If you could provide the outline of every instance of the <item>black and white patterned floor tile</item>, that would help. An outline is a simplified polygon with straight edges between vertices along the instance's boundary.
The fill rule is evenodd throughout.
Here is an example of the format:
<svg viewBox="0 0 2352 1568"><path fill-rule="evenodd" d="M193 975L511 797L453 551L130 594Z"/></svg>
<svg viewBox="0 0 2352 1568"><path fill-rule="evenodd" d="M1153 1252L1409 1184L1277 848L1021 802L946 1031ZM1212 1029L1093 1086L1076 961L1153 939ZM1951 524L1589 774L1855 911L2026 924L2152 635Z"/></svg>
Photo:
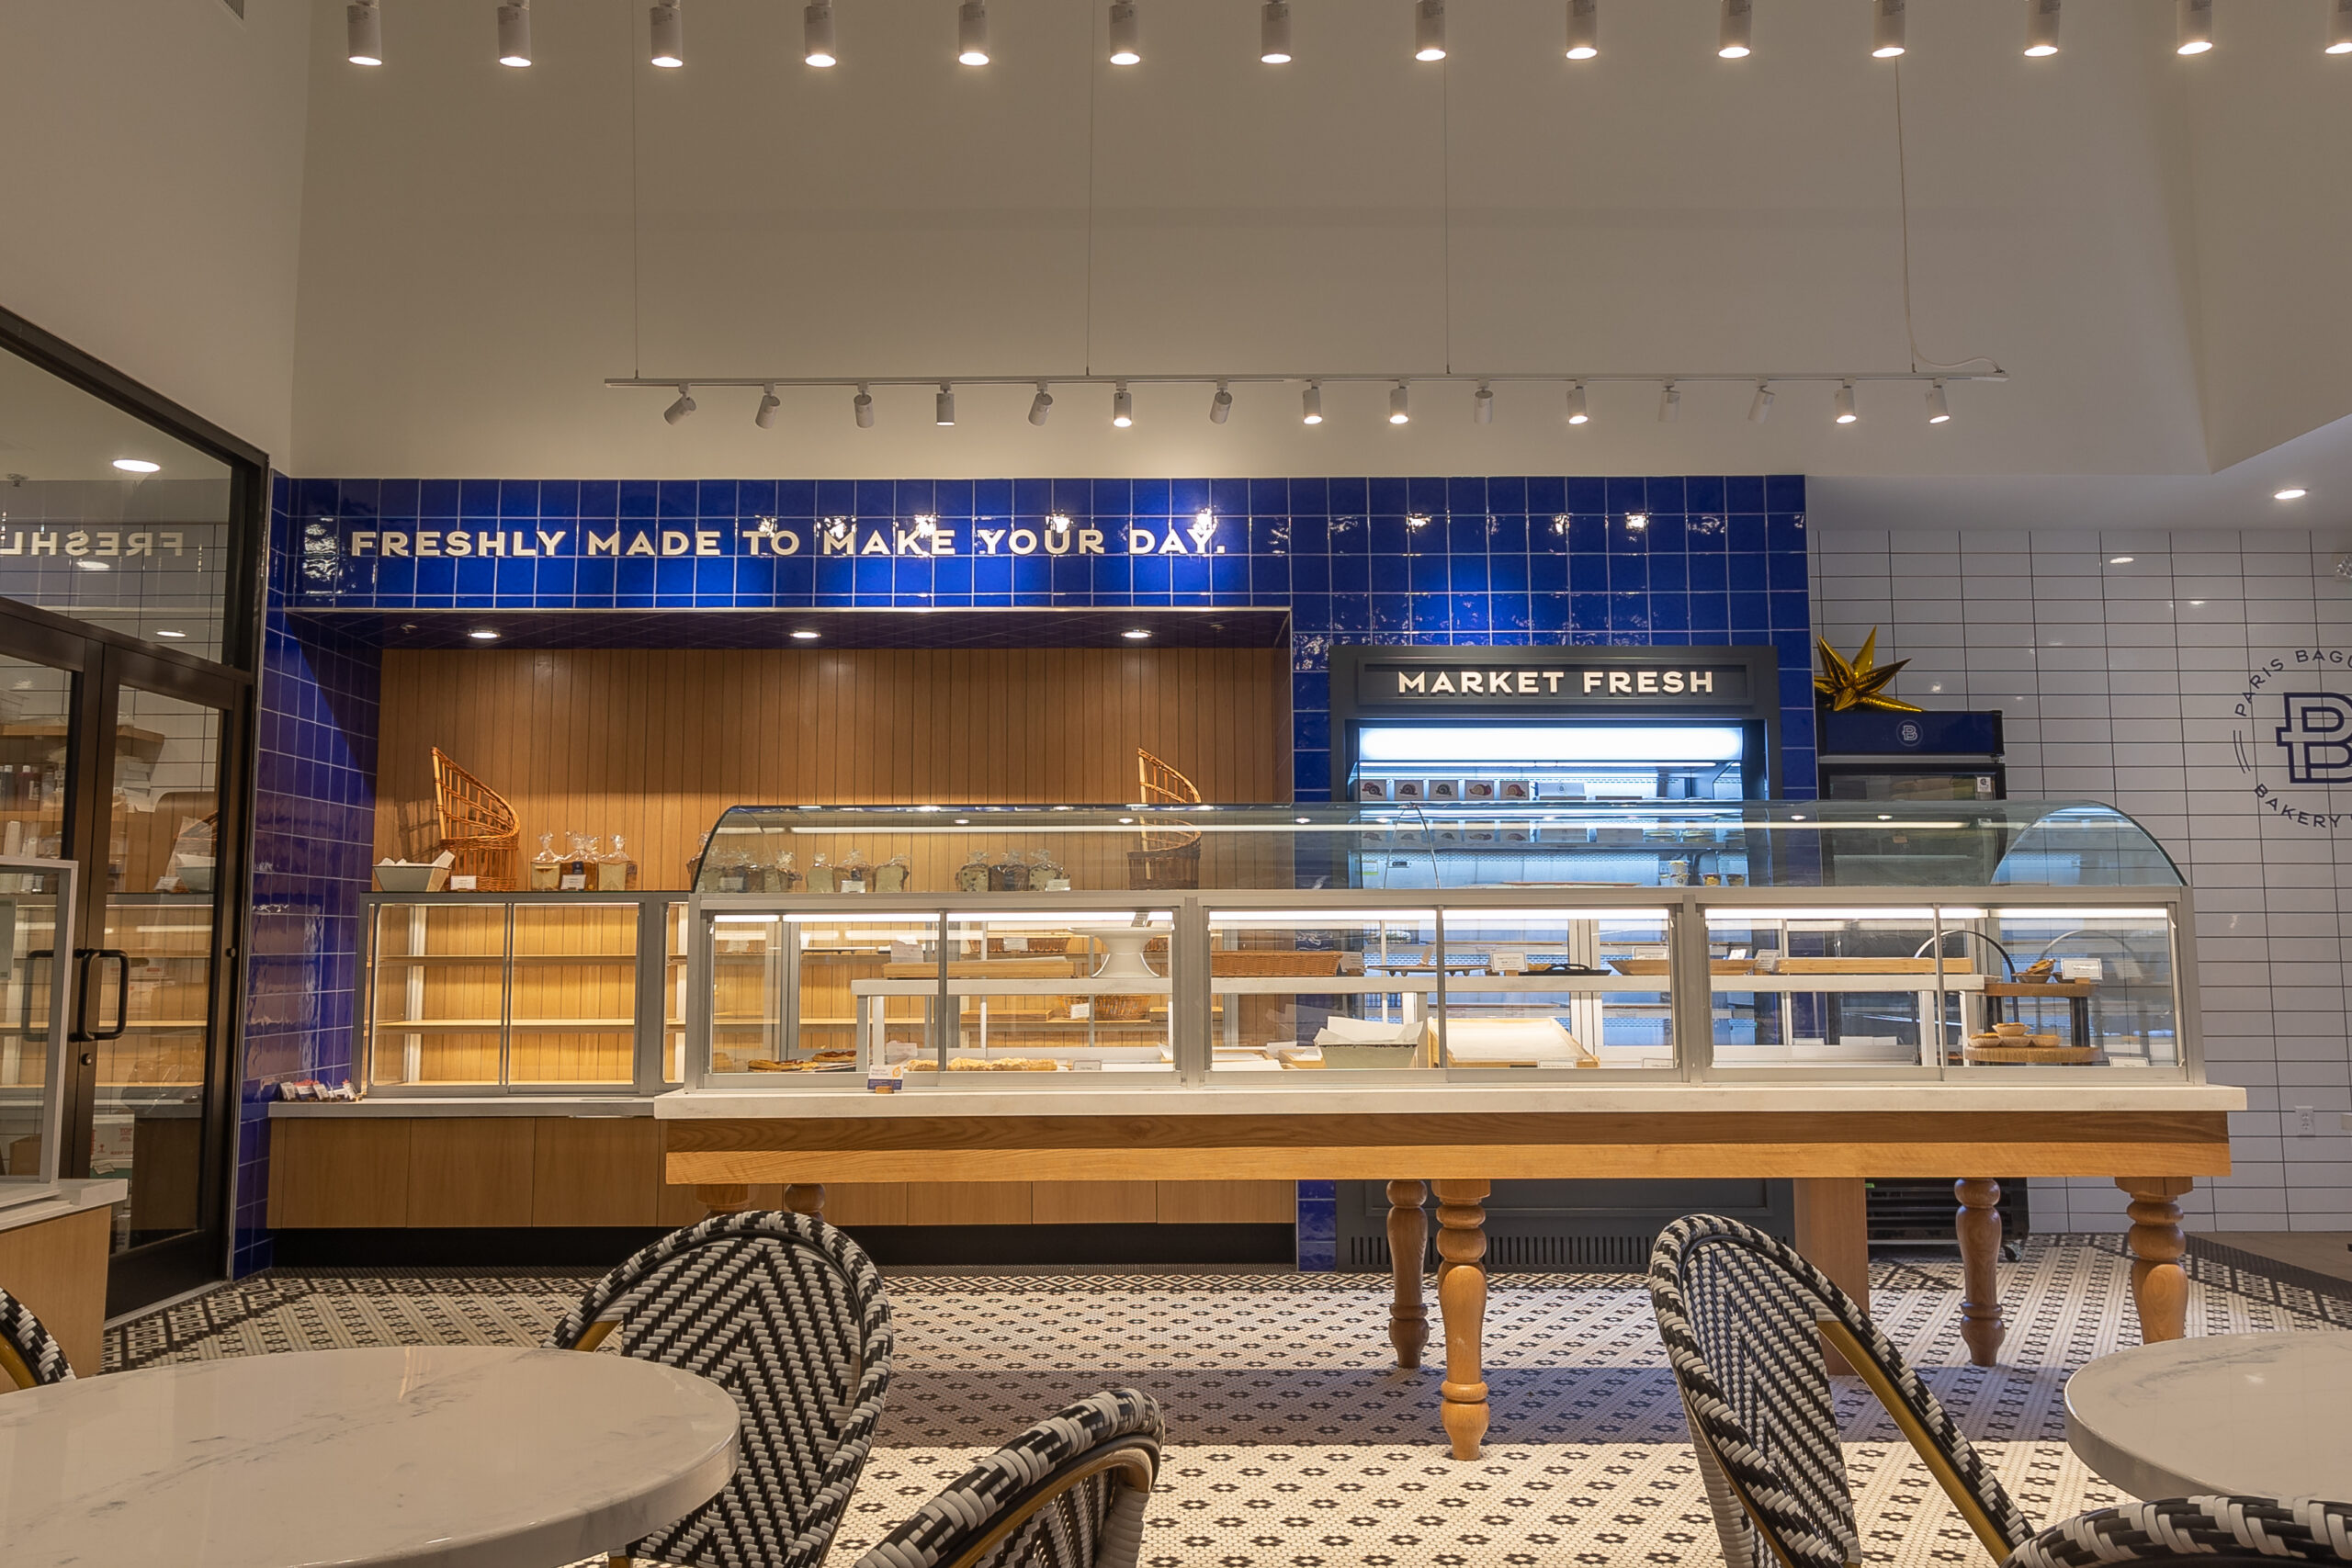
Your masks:
<svg viewBox="0 0 2352 1568"><path fill-rule="evenodd" d="M1387 1282L1372 1275L889 1275L899 1358L877 1445L831 1558L844 1564L998 1441L1073 1398L1121 1382L1150 1391L1169 1412L1170 1445L1143 1549L1149 1568L1481 1568L1487 1564L1713 1564L1721 1559L1641 1279L1628 1275L1499 1275L1493 1280L1485 1337L1494 1424L1482 1459L1457 1464L1441 1441L1437 1359L1411 1373L1394 1368L1386 1337ZM2010 1328L1999 1369L1970 1367L1961 1344L1957 1263L1929 1255L1876 1265L1871 1311L1989 1458L2030 1516L2049 1520L2117 1498L2064 1445L2063 1382L2074 1367L2137 1338L2129 1306L2129 1262L2108 1238L2035 1238L2000 1277ZM269 1275L226 1287L108 1331L109 1369L197 1358L386 1343L536 1343L586 1283L584 1277L389 1272ZM1905 1568L1983 1560L1981 1552L1912 1452L1857 1383L1838 1394L1867 1558ZM2352 1303L2276 1289L2236 1267L2198 1269L2189 1304L2191 1333L2325 1327Z"/></svg>

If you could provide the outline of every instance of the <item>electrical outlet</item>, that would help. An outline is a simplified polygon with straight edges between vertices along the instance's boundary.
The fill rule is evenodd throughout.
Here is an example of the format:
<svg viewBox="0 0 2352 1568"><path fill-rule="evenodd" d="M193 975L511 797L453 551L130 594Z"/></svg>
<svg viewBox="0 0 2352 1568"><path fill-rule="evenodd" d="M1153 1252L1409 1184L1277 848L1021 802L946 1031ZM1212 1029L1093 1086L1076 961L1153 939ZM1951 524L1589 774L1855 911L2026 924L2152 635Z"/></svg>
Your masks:
<svg viewBox="0 0 2352 1568"><path fill-rule="evenodd" d="M2293 1107L2296 1135L2314 1135L2317 1130L2314 1107L2306 1105Z"/></svg>

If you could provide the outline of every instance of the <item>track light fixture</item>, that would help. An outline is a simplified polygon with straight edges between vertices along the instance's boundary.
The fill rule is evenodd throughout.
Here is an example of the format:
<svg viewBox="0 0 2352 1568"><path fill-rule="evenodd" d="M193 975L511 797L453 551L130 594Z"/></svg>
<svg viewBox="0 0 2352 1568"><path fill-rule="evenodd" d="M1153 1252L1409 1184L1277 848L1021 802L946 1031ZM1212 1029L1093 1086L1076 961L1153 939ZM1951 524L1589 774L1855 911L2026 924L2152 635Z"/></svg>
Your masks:
<svg viewBox="0 0 2352 1568"><path fill-rule="evenodd" d="M1855 389L1850 380L1841 382L1834 395L1833 404L1836 423L1842 425L1855 423L1859 419Z"/></svg>
<svg viewBox="0 0 2352 1568"><path fill-rule="evenodd" d="M666 423L674 426L695 412L697 406L688 385L682 383L678 385L678 398L665 409L663 416Z"/></svg>
<svg viewBox="0 0 2352 1568"><path fill-rule="evenodd" d="M763 430L773 429L780 406L780 400L775 392L774 386L770 384L764 388L754 416L755 426Z"/></svg>
<svg viewBox="0 0 2352 1568"><path fill-rule="evenodd" d="M1125 429L1134 424L1132 395L1123 381L1114 386L1113 403L1112 424L1116 428Z"/></svg>
<svg viewBox="0 0 2352 1568"><path fill-rule="evenodd" d="M859 383L853 400L853 408L854 422L859 428L872 428L875 423L875 412L874 401L866 383Z"/></svg>
<svg viewBox="0 0 2352 1568"><path fill-rule="evenodd" d="M1271 64L1284 64L1292 62L1290 22L1290 9L1287 0L1267 0L1261 8L1261 62Z"/></svg>
<svg viewBox="0 0 2352 1568"><path fill-rule="evenodd" d="M1310 381L1302 394L1302 423L1310 426L1319 426L1324 421L1319 382Z"/></svg>
<svg viewBox="0 0 2352 1568"><path fill-rule="evenodd" d="M1566 393L1566 423L1573 426L1578 426L1589 422L1585 384L1580 380L1572 383Z"/></svg>
<svg viewBox="0 0 2352 1568"><path fill-rule="evenodd" d="M1662 385L1657 417L1661 423L1672 423L1679 420L1681 401L1681 393L1678 383L1669 379Z"/></svg>
<svg viewBox="0 0 2352 1568"><path fill-rule="evenodd" d="M1873 0L1873 18L1871 54L1873 58L1889 59L1900 57L1905 53L1906 27L1905 0Z"/></svg>
<svg viewBox="0 0 2352 1568"><path fill-rule="evenodd" d="M1035 426L1044 426L1048 420L1054 400L1046 383L1040 382L1037 386L1027 414L1028 422Z"/></svg>
<svg viewBox="0 0 2352 1568"><path fill-rule="evenodd" d="M1108 34L1110 49L1109 61L1114 65L1133 65L1140 62L1139 25L1136 5L1130 0L1114 0L1109 8Z"/></svg>
<svg viewBox="0 0 2352 1568"><path fill-rule="evenodd" d="M804 9L804 62L811 67L829 68L837 63L834 42L833 13L830 0L815 0Z"/></svg>
<svg viewBox="0 0 2352 1568"><path fill-rule="evenodd" d="M1932 382L1927 394L1928 422L1933 426L1951 422L1951 418L1944 382L1939 379Z"/></svg>
<svg viewBox="0 0 2352 1568"><path fill-rule="evenodd" d="M2213 47L2213 0L2177 0L2177 53L2186 56L2209 52Z"/></svg>
<svg viewBox="0 0 2352 1568"><path fill-rule="evenodd" d="M1221 425L1228 422L1234 400L1227 383L1220 380L1217 385L1210 404L1209 416L1212 423Z"/></svg>
<svg viewBox="0 0 2352 1568"><path fill-rule="evenodd" d="M1768 381L1759 381L1756 387L1747 416L1751 423L1762 423L1767 420L1777 396Z"/></svg>
<svg viewBox="0 0 2352 1568"><path fill-rule="evenodd" d="M515 0L515 4L501 4L497 8L498 60L502 65L516 68L526 68L532 64L533 57L528 0Z"/></svg>
<svg viewBox="0 0 2352 1568"><path fill-rule="evenodd" d="M934 424L946 428L956 423L954 392L951 384L942 382L934 397Z"/></svg>
<svg viewBox="0 0 2352 1568"><path fill-rule="evenodd" d="M1388 421L1393 425L1403 425L1410 422L1408 388L1407 383L1399 380L1390 393Z"/></svg>
<svg viewBox="0 0 2352 1568"><path fill-rule="evenodd" d="M1597 12L1599 0L1567 0L1566 57L1571 60L1589 60L1597 57Z"/></svg>
<svg viewBox="0 0 2352 1568"><path fill-rule="evenodd" d="M1746 59L1752 53L1752 0L1722 0L1719 31L1718 55L1725 59Z"/></svg>
<svg viewBox="0 0 2352 1568"><path fill-rule="evenodd" d="M2059 51L2061 0L2027 0L2028 35L2024 52L2029 58L2042 58L2054 55Z"/></svg>
<svg viewBox="0 0 2352 1568"><path fill-rule="evenodd" d="M1416 0L1416 60L1427 62L1443 61L1447 56L1444 0Z"/></svg>
<svg viewBox="0 0 2352 1568"><path fill-rule="evenodd" d="M378 67L383 61L380 12L376 0L355 0L346 8L347 59L351 64Z"/></svg>
<svg viewBox="0 0 2352 1568"><path fill-rule="evenodd" d="M650 9L650 63L656 67L677 68L683 65L683 28L680 0L660 0Z"/></svg>
<svg viewBox="0 0 2352 1568"><path fill-rule="evenodd" d="M2332 56L2352 54L2352 0L2330 0L2328 41L2324 51Z"/></svg>
<svg viewBox="0 0 2352 1568"><path fill-rule="evenodd" d="M1494 397L1491 388L1487 383L1481 381L1474 393L1473 407L1474 423L1480 424L1490 424L1493 419Z"/></svg>
<svg viewBox="0 0 2352 1568"><path fill-rule="evenodd" d="M988 45L988 21L986 6L982 0L963 0L958 12L958 62L966 65L983 66L989 62Z"/></svg>

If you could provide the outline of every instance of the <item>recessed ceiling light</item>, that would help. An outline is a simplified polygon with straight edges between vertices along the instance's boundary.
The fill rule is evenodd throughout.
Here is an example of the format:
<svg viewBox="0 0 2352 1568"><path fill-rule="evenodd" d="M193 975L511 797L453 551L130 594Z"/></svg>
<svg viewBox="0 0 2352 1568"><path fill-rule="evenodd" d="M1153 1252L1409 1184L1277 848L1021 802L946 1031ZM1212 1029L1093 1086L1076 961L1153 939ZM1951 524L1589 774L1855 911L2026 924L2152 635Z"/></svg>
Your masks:
<svg viewBox="0 0 2352 1568"><path fill-rule="evenodd" d="M470 639L486 642L498 640L502 635L499 631L490 628L476 628L469 630L467 634Z"/></svg>
<svg viewBox="0 0 2352 1568"><path fill-rule="evenodd" d="M2274 492L2274 500L2283 502L2301 499L2307 494L2307 491L2300 487L2290 487Z"/></svg>
<svg viewBox="0 0 2352 1568"><path fill-rule="evenodd" d="M814 640L819 638L821 635L817 629L802 628L793 630L789 635L794 640Z"/></svg>
<svg viewBox="0 0 2352 1568"><path fill-rule="evenodd" d="M2207 604L2208 601L2200 600L2194 600L2188 602L2191 607L2201 607Z"/></svg>
<svg viewBox="0 0 2352 1568"><path fill-rule="evenodd" d="M1649 518L1646 513L1634 512L1627 514L1625 520L1628 528L1637 532L1645 530Z"/></svg>
<svg viewBox="0 0 2352 1568"><path fill-rule="evenodd" d="M2128 555L2120 555L2109 558L2108 564L2113 565L2132 564L2137 558Z"/></svg>
<svg viewBox="0 0 2352 1568"><path fill-rule="evenodd" d="M1131 824L1135 819L1130 817L1123 817L1117 819L1122 824Z"/></svg>
<svg viewBox="0 0 2352 1568"><path fill-rule="evenodd" d="M160 464L143 459L127 457L115 459L112 465L116 469L128 473L149 474L160 471Z"/></svg>
<svg viewBox="0 0 2352 1568"><path fill-rule="evenodd" d="M1306 825L1309 823L1310 819L1306 817L1299 817L1294 819L1297 825Z"/></svg>
<svg viewBox="0 0 2352 1568"><path fill-rule="evenodd" d="M175 639L184 639L187 635L185 631L175 629L159 629L156 635L162 637Z"/></svg>
<svg viewBox="0 0 2352 1568"><path fill-rule="evenodd" d="M959 818L955 819L956 825L968 825L970 820L968 818Z"/></svg>
<svg viewBox="0 0 2352 1568"><path fill-rule="evenodd" d="M111 570L111 563L91 558L77 559L75 565L80 569L87 571L103 572Z"/></svg>
<svg viewBox="0 0 2352 1568"><path fill-rule="evenodd" d="M1129 640L1142 640L1148 639L1152 634L1148 628L1137 627L1125 630L1122 634L1123 637Z"/></svg>

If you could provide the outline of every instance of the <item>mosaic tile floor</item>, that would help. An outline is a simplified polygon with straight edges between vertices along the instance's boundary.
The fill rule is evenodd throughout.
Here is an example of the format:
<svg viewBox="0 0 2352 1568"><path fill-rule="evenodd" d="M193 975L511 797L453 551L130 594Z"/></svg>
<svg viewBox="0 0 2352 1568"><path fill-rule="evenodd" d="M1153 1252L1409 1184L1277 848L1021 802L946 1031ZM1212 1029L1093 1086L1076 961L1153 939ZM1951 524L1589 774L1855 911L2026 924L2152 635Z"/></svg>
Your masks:
<svg viewBox="0 0 2352 1568"><path fill-rule="evenodd" d="M878 1442L830 1560L844 1564L995 1442L1071 1398L1120 1382L1151 1391L1168 1411L1171 1438L1142 1555L1151 1568L1482 1568L1488 1564L1715 1564L1719 1552L1641 1280L1627 1275L1498 1275L1486 1326L1494 1419L1485 1457L1457 1464L1440 1440L1437 1369L1403 1373L1388 1363L1385 1280L1363 1275L977 1275L893 1272L888 1279L900 1356ZM2128 1264L2108 1238L2036 1238L2001 1276L2011 1327L2001 1369L1971 1368L1959 1341L1957 1265L1947 1254L1877 1264L1872 1311L1988 1457L2030 1517L2052 1519L2118 1498L2064 1447L2061 1388L2073 1367L2138 1339L2128 1307ZM363 1344L537 1342L583 1279L385 1272L372 1275L268 1273L109 1330L107 1366ZM1839 1395L1862 1538L1871 1562L1918 1566L1984 1559L1939 1492L1858 1383ZM2191 1333L2352 1326L2352 1297L2260 1275L2241 1256L2197 1262L2189 1309Z"/></svg>

